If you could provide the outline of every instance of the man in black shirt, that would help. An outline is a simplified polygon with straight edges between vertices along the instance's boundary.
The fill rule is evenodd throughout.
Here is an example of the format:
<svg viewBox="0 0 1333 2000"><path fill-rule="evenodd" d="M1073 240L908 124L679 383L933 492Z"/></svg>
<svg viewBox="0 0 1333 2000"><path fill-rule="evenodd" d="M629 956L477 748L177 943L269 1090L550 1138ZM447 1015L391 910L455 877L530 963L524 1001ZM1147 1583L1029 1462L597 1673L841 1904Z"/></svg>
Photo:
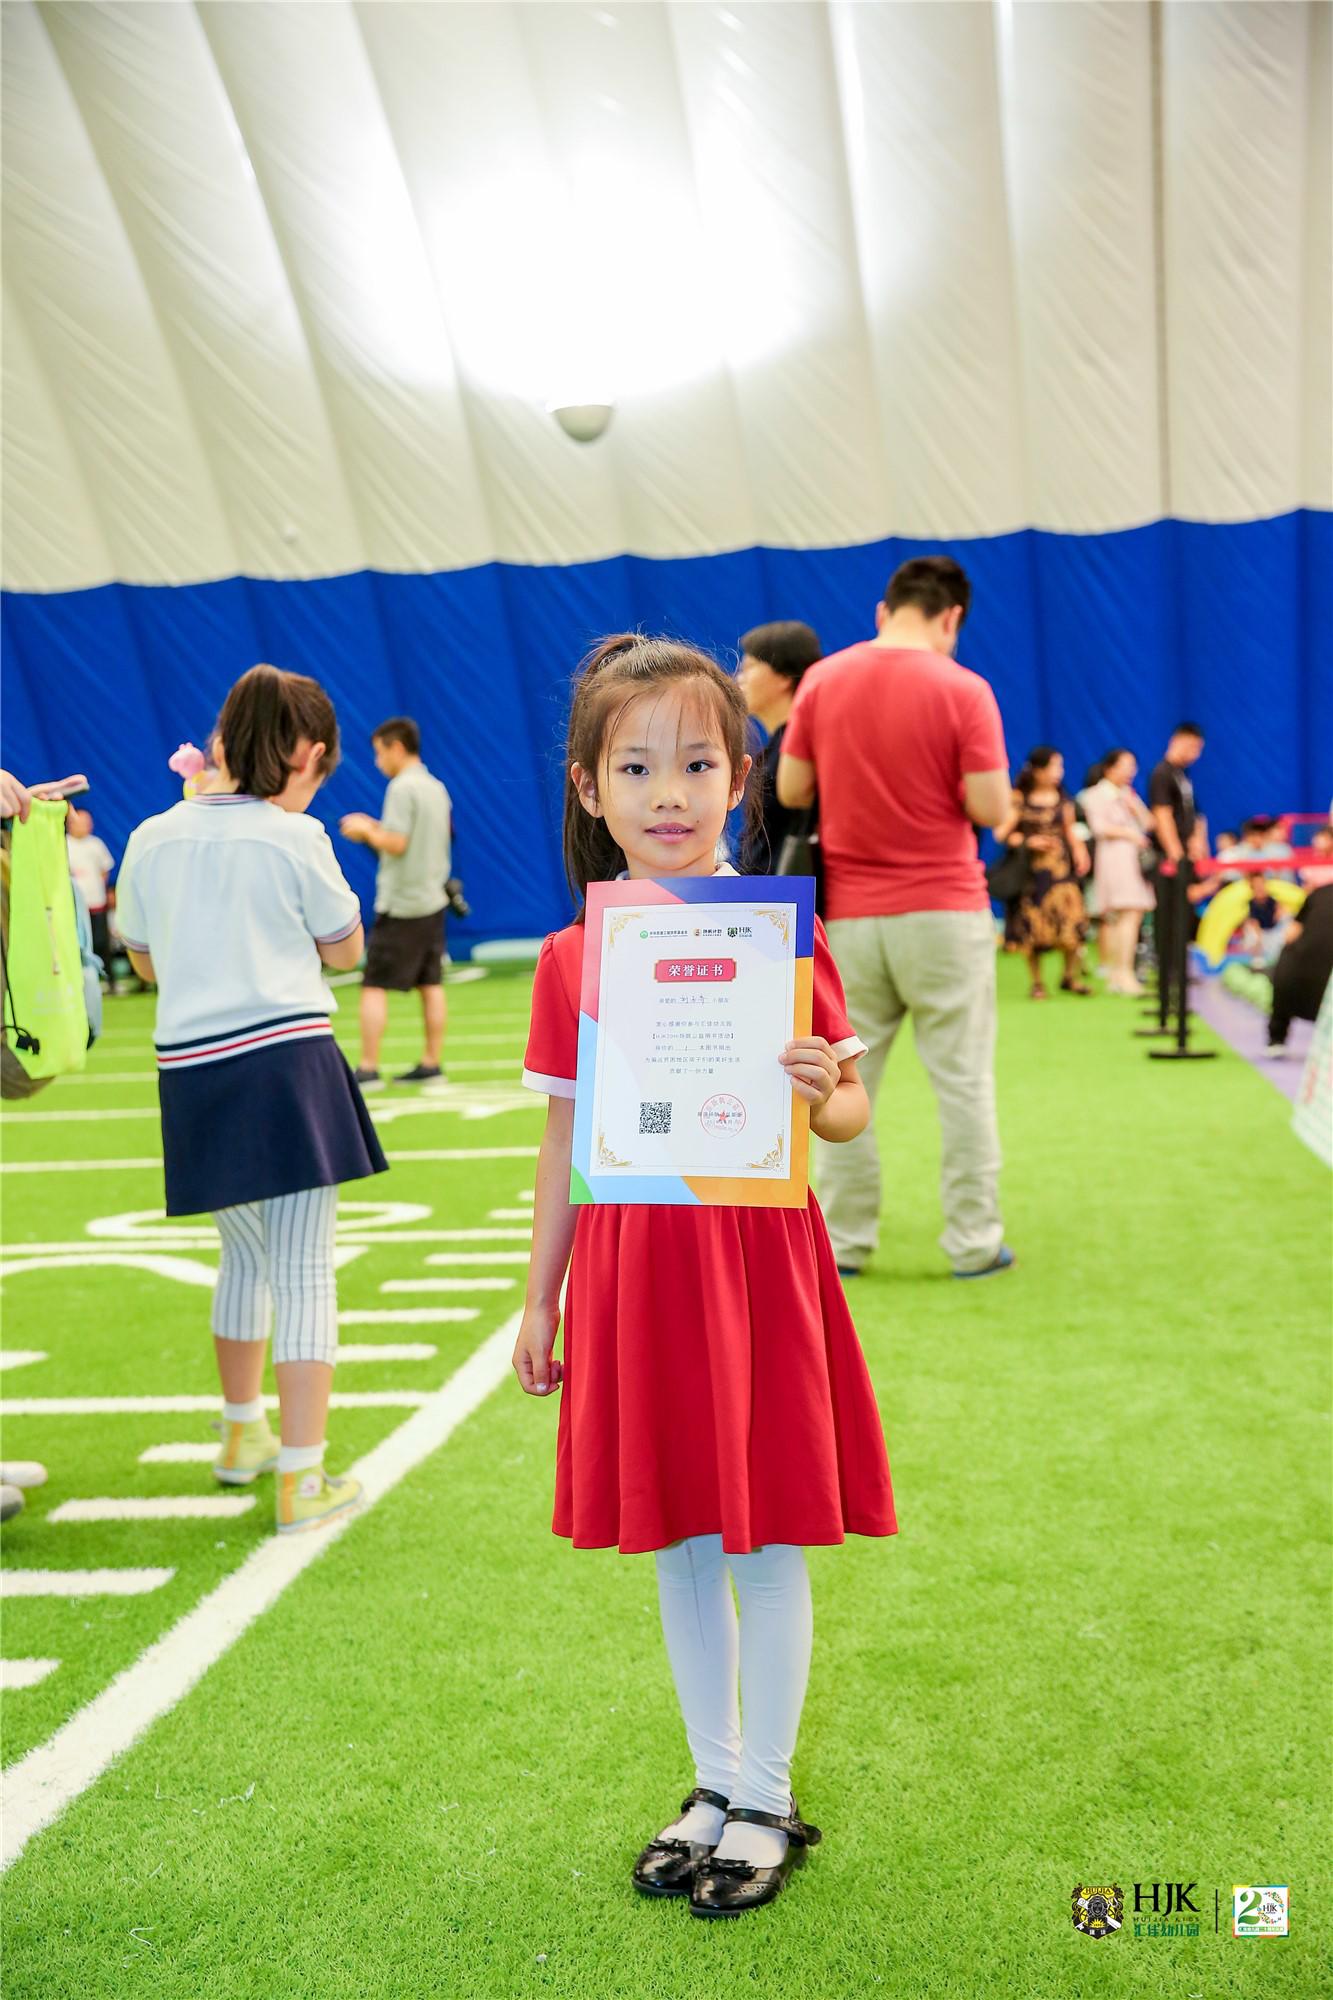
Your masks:
<svg viewBox="0 0 1333 2000"><path fill-rule="evenodd" d="M1189 861L1207 856L1207 828L1198 811L1189 771L1204 750L1204 731L1194 722L1181 722L1172 733L1164 758L1150 774L1148 793L1157 859L1175 864L1176 871L1185 873L1187 891L1190 878ZM1154 878L1156 901L1154 928L1161 1002L1160 1017L1165 1026L1170 1000L1170 988L1177 975L1178 940L1175 930L1178 891L1172 877L1165 877L1159 865Z"/></svg>
<svg viewBox="0 0 1333 2000"><path fill-rule="evenodd" d="M1283 1053L1292 1018L1316 1020L1333 968L1333 883L1312 889L1300 909L1272 973L1273 999L1268 1031L1268 1054Z"/></svg>
<svg viewBox="0 0 1333 2000"><path fill-rule="evenodd" d="M1173 732L1164 758L1151 772L1147 800L1153 816L1155 843L1161 856L1176 862L1185 857L1200 859L1207 853L1206 828L1199 815L1189 771L1203 752L1204 738L1201 728L1192 722L1182 722Z"/></svg>
<svg viewBox="0 0 1333 2000"><path fill-rule="evenodd" d="M811 627L799 621L777 621L751 629L740 641L741 656L738 680L749 711L768 732L768 741L758 757L751 782L757 789L762 815L741 856L742 873L768 874L776 871L785 836L810 818L808 811L785 808L776 797L776 773L784 732L798 686L805 671L824 656L820 640Z"/></svg>

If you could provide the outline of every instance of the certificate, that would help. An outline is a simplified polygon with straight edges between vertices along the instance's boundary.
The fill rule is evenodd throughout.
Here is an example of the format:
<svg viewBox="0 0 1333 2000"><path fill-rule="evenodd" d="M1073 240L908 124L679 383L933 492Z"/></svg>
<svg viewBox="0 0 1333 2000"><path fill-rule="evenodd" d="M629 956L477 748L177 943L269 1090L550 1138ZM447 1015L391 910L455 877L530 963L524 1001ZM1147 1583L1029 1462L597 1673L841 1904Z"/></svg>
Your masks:
<svg viewBox="0 0 1333 2000"><path fill-rule="evenodd" d="M592 884L587 892L571 1178L571 1202L805 1207L808 1187L809 1106L795 1094L779 1057L789 1039L811 1034L815 884L804 877L715 876Z"/></svg>

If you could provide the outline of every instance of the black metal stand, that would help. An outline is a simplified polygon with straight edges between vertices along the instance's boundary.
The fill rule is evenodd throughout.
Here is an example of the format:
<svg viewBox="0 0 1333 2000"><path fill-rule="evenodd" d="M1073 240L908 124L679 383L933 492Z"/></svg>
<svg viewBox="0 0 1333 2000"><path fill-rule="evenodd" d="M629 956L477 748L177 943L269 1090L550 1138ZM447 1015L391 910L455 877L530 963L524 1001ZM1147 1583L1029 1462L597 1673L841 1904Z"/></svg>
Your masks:
<svg viewBox="0 0 1333 2000"><path fill-rule="evenodd" d="M1188 995L1189 887L1191 872L1188 861L1182 859L1171 876L1161 880L1157 914L1159 927L1167 934L1158 937L1159 987L1158 1026L1136 1031L1140 1036L1155 1037L1173 1036L1174 1047L1148 1050L1150 1059L1166 1061L1194 1061L1215 1059L1216 1051L1189 1047L1190 1012ZM1169 1018L1174 1008L1174 1030Z"/></svg>

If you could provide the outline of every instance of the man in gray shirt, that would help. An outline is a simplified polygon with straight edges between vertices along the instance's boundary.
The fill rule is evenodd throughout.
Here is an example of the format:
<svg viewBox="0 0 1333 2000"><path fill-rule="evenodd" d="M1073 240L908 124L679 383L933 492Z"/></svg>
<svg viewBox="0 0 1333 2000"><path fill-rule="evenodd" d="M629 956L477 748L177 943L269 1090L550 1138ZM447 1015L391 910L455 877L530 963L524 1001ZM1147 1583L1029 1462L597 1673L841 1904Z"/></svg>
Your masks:
<svg viewBox="0 0 1333 2000"><path fill-rule="evenodd" d="M422 1005L425 1043L421 1061L393 1081L412 1084L443 1080L441 1061L446 1021L446 1006L442 975L446 881L450 872L450 798L444 785L430 773L420 757L420 730L413 719L395 716L382 724L371 735L377 769L389 780L380 820L359 812L344 816L339 825L344 838L372 847L379 856L375 900L375 922L370 933L360 1007L360 1060L355 1075L363 1090L382 1087L378 1055L387 1020L389 991L418 991Z"/></svg>

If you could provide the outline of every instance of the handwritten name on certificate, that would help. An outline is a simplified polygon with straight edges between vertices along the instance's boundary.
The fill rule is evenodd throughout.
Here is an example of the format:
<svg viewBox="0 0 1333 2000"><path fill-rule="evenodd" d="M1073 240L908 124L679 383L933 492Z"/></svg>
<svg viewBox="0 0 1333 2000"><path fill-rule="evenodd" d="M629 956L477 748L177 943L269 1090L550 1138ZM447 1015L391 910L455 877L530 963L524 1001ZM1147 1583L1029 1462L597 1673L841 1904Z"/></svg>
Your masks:
<svg viewBox="0 0 1333 2000"><path fill-rule="evenodd" d="M810 1033L813 970L813 884L803 878L716 877L591 885L586 914L571 1200L589 1202L805 1206L808 1186L808 1107L796 1097L778 1059L788 1039Z"/></svg>

